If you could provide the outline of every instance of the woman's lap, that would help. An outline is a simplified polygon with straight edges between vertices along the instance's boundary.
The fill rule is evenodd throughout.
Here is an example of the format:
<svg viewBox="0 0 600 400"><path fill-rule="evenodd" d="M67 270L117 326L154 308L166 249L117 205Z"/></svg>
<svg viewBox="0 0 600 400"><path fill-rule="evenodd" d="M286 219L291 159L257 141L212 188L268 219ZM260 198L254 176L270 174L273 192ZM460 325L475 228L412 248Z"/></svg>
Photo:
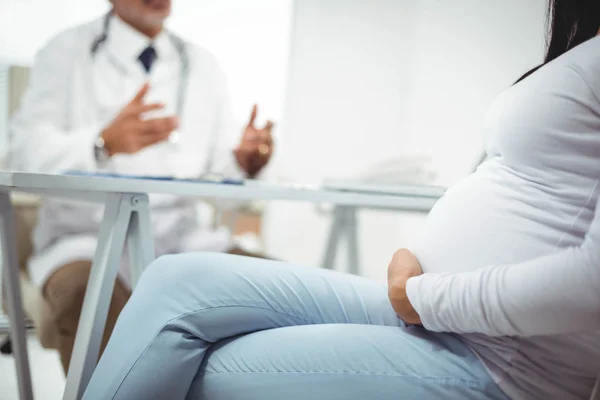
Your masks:
<svg viewBox="0 0 600 400"><path fill-rule="evenodd" d="M327 354L327 348L345 350L352 363L362 362L366 366L403 366L409 368L423 358L415 349L427 345L427 341L408 334L418 328L405 329L390 306L385 285L361 278L318 269L299 267L271 261L216 254L198 254L162 257L145 272L130 301L120 317L112 337L88 388L85 399L113 399L184 398L193 382L196 398L214 398L200 396L198 387L206 388L217 379L227 379L228 374L203 374L204 366L212 368L219 359L219 354L223 357L219 363L238 355L257 362L265 359L258 356L262 348L275 358L277 353L291 357L281 368L300 362L303 354ZM441 353L430 350L430 363L443 362L452 352ZM339 331L339 336L314 337L315 332L330 329ZM301 338L299 325L313 325L304 328L314 341ZM392 345L395 337L404 338L405 348ZM229 393L226 398L248 398L246 393ZM278 380L264 380L266 393ZM371 343L371 352L364 352L363 342ZM324 357L320 363L331 362L337 359ZM404 353L407 363L400 362L400 353ZM315 324L357 324L317 326ZM274 341L288 341L288 345L281 345ZM355 380L346 378L350 388ZM307 363L306 368L320 366ZM336 368L343 367L341 358ZM482 368L477 361L472 367ZM379 340L387 345L375 345ZM244 379L232 379L239 384ZM423 345L414 347L417 340ZM240 343L254 344L240 347ZM298 376L293 382L302 382ZM468 351L463 345L461 353Z"/></svg>
<svg viewBox="0 0 600 400"><path fill-rule="evenodd" d="M218 343L211 348L192 385L187 400L270 400L275 399L298 400L310 399L353 400L378 399L458 399L465 400L496 399L506 400L475 355L454 335L431 333L419 327L402 328L370 325L336 324L287 327L258 332Z"/></svg>

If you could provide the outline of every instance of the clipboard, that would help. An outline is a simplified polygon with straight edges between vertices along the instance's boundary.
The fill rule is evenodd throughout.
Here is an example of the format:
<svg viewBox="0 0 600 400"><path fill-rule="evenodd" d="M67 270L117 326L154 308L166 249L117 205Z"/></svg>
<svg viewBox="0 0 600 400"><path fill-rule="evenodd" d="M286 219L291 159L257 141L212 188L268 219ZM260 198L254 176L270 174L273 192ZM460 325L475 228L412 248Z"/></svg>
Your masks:
<svg viewBox="0 0 600 400"><path fill-rule="evenodd" d="M167 181L180 182L203 183L225 184L232 185L244 185L244 180L242 179L228 178L218 174L207 174L200 176L197 178L178 178L173 176L151 175L145 175L125 174L101 172L93 172L72 170L63 172L63 175L86 177L119 178L118 179L148 180Z"/></svg>

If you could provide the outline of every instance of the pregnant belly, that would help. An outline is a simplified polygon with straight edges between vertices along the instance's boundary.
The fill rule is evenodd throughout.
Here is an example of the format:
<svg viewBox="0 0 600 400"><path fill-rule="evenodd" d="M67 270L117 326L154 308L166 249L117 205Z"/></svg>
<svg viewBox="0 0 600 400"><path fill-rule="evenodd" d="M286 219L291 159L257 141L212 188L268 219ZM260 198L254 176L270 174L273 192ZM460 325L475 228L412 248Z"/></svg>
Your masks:
<svg viewBox="0 0 600 400"><path fill-rule="evenodd" d="M550 227L547 210L538 203L528 200L535 197L526 187L518 185L518 190L489 178L474 174L464 179L448 191L446 195L438 202L427 218L424 234L412 249L423 266L424 272L438 273L466 272L485 267L520 262L551 253L560 239L561 233Z"/></svg>

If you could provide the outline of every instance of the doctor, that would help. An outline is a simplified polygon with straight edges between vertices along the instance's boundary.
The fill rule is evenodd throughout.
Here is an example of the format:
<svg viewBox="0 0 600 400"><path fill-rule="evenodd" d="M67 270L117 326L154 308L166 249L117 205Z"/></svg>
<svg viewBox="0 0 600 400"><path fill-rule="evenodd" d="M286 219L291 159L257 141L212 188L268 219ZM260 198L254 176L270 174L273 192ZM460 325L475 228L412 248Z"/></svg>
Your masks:
<svg viewBox="0 0 600 400"><path fill-rule="evenodd" d="M224 76L213 55L167 31L163 25L171 10L171 0L112 0L112 12L98 20L63 32L49 42L38 54L32 71L30 84L21 107L11 124L10 166L15 170L46 173L59 173L72 170L153 175L198 176L204 173L219 173L231 177L255 177L269 161L273 146L270 121L262 128L255 127L256 106L252 111L250 120L241 133L233 118ZM55 330L54 346L59 350L63 367L67 372L103 209L93 205L71 201L48 200L43 204L33 237L34 253L28 265L30 279L40 287L49 317L49 326L39 328ZM231 246L229 232L213 232L199 229L194 200L163 195L150 197L157 255L190 251L244 252ZM102 349L130 293L125 273L116 282L103 342ZM126 272L127 262L124 258L121 268Z"/></svg>

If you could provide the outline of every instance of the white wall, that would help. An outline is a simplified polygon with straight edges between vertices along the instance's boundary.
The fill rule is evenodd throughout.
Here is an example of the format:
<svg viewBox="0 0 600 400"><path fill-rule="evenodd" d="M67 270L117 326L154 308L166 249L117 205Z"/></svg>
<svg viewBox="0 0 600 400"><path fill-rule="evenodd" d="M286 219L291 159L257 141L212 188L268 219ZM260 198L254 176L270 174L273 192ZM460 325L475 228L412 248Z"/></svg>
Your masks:
<svg viewBox="0 0 600 400"><path fill-rule="evenodd" d="M59 0L55 1L35 0L1 0L0 5L0 60L18 65L30 65L37 50L47 42L50 38L63 29L89 20L106 12L109 5L108 0Z"/></svg>
<svg viewBox="0 0 600 400"><path fill-rule="evenodd" d="M296 0L293 16L291 66L287 67L292 0L175 0L170 28L216 53L229 77L236 116L245 119L254 100L264 106L264 114L281 121L276 160L280 168L276 173L301 182L318 180L325 176L351 176L375 161L402 153L426 152L433 156L440 173L439 183L450 184L467 172L481 146L480 127L484 111L495 95L541 58L545 0L504 0ZM106 0L2 0L0 4L0 60L29 64L35 52L52 35L60 30L102 14L107 8ZM313 207L295 204L271 204L266 225L267 243L271 253L282 258L309 264L318 264L328 227L328 220L315 215ZM366 212L361 217L362 257L366 275L382 278L390 255L397 247L409 245L421 227L422 216ZM290 75L288 94L283 97L287 71Z"/></svg>
<svg viewBox="0 0 600 400"><path fill-rule="evenodd" d="M473 0L327 0L301 0L296 3L287 108L278 163L290 180L314 182L323 177L350 177L377 160L404 153L426 153L431 155L439 172L439 184L451 184L469 171L481 147L480 128L484 112L492 99L542 56L545 0L507 0L500 2ZM318 216L311 206L290 203L271 205L266 225L268 249L278 257L308 264L319 263L330 220ZM363 212L360 219L361 226L360 237L364 275L384 279L387 264L394 250L402 246L409 246L421 229L423 217L418 215Z"/></svg>
<svg viewBox="0 0 600 400"><path fill-rule="evenodd" d="M418 88L411 99L412 111L409 131L420 138L419 144L431 149L441 171L440 182L450 184L470 170L474 156L482 146L482 120L489 105L500 92L509 86L526 71L540 62L543 57L545 11L547 0L530 0L526 2L515 0L494 1L468 0L453 1L431 0L419 0L417 32L418 44L414 62L416 74L412 77L414 87Z"/></svg>
<svg viewBox="0 0 600 400"><path fill-rule="evenodd" d="M233 107L237 118L242 122L246 122L253 104L258 102L260 115L259 122L263 122L267 117L277 121L281 120L283 112L284 92L287 80L289 48L293 0L173 0L173 14L168 23L169 28L187 38L213 52L221 63L231 87Z"/></svg>

